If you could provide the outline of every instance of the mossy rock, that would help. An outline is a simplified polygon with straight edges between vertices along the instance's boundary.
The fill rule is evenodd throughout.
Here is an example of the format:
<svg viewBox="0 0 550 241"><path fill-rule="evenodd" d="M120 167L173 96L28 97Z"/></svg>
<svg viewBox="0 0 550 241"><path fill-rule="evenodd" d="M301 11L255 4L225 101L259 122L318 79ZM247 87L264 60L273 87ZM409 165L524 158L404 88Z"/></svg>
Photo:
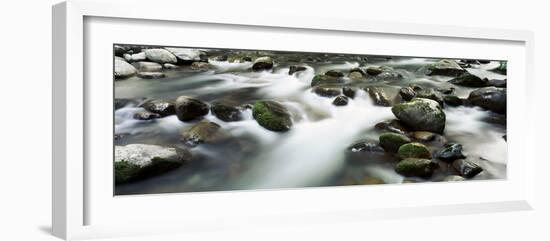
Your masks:
<svg viewBox="0 0 550 241"><path fill-rule="evenodd" d="M471 74L467 72L453 79L449 80L449 84L450 83L461 86L472 87L484 87L489 85L487 84L489 84L487 79L481 79L480 77Z"/></svg>
<svg viewBox="0 0 550 241"><path fill-rule="evenodd" d="M426 146L420 143L412 142L414 143L408 143L401 146L399 148L397 152L400 159L415 158L424 158L431 159L432 156L430 152Z"/></svg>
<svg viewBox="0 0 550 241"><path fill-rule="evenodd" d="M254 104L253 109L253 116L256 121L263 127L269 130L279 132L284 132L289 130L292 126L292 122L290 114L286 108L278 102L265 100L267 101L258 101Z"/></svg>
<svg viewBox="0 0 550 241"><path fill-rule="evenodd" d="M446 117L445 113L443 112L439 103L433 100L421 98L414 98L409 102L394 105L391 110L394 115L402 122L413 130L418 131L428 131L438 133L443 133L445 127Z"/></svg>
<svg viewBox="0 0 550 241"><path fill-rule="evenodd" d="M399 149L399 147L403 145L411 142L411 141L407 136L400 134L390 132L386 132L379 136L379 142L380 144L386 151L396 153Z"/></svg>
<svg viewBox="0 0 550 241"><path fill-rule="evenodd" d="M311 83L311 87L314 87L320 85L325 85L330 84L334 85L343 84L344 82L344 80L342 78L325 75L315 75L312 80Z"/></svg>
<svg viewBox="0 0 550 241"><path fill-rule="evenodd" d="M430 177L433 173L438 167L437 163L429 159L417 158L408 158L401 161L396 165L395 170L398 173L406 177L418 177L425 178Z"/></svg>

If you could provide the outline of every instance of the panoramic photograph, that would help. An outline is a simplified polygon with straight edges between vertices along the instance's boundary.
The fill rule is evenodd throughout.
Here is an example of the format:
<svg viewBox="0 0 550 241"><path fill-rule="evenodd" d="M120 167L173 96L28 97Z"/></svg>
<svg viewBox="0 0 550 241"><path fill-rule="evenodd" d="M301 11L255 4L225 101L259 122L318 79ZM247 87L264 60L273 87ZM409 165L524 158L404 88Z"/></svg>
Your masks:
<svg viewBox="0 0 550 241"><path fill-rule="evenodd" d="M118 195L324 187L335 186L429 183L505 179L507 170L506 103L507 60L469 59L352 54L206 48L182 46L160 46L125 44L113 44L114 121L114 158L113 162L114 194Z"/></svg>

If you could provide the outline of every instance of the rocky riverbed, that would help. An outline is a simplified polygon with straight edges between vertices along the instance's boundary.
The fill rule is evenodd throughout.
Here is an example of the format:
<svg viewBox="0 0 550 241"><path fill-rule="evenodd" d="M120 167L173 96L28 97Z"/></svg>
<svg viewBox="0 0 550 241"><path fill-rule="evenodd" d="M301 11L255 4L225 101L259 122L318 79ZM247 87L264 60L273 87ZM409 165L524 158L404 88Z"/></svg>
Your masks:
<svg viewBox="0 0 550 241"><path fill-rule="evenodd" d="M405 57L239 50L179 48L156 46L114 45L115 191L116 195L278 188L481 180L506 178L507 147L506 142L506 61L490 60L415 58Z"/></svg>

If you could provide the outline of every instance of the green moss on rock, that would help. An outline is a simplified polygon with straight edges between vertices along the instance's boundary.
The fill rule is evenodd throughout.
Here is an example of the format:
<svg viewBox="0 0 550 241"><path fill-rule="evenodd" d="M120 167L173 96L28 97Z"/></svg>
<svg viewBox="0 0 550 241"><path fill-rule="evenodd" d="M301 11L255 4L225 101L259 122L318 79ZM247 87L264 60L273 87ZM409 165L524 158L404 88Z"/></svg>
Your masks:
<svg viewBox="0 0 550 241"><path fill-rule="evenodd" d="M411 142L411 141L407 136L400 134L388 132L381 135L380 134L379 140L380 144L386 151L396 153L399 149L399 147L403 145Z"/></svg>
<svg viewBox="0 0 550 241"><path fill-rule="evenodd" d="M269 130L280 132L282 132L290 130L292 123L289 112L287 110L284 106L274 101L257 101L253 107L253 116L256 121L263 127Z"/></svg>
<svg viewBox="0 0 550 241"><path fill-rule="evenodd" d="M420 158L408 158L399 162L396 166L395 171L400 174L407 177L430 177L433 173L438 167L438 164L432 160Z"/></svg>
<svg viewBox="0 0 550 241"><path fill-rule="evenodd" d="M412 143L405 144L399 147L398 151L398 155L400 159L415 158L426 158L431 159L432 156L430 152L424 144L414 142Z"/></svg>

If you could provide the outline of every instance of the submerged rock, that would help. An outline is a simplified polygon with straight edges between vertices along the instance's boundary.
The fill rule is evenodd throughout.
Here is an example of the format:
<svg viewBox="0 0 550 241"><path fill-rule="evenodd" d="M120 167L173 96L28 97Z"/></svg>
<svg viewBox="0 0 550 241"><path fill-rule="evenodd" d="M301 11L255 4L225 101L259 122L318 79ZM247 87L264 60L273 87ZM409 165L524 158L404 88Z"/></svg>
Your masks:
<svg viewBox="0 0 550 241"><path fill-rule="evenodd" d="M506 114L506 88L488 87L484 87L486 88L481 88L473 91L469 94L468 101L473 105L478 106L491 111L501 114Z"/></svg>
<svg viewBox="0 0 550 241"><path fill-rule="evenodd" d="M145 109L150 112L159 114L162 116L174 115L176 113L175 109L175 105L174 101L169 100L157 99L155 100L148 100L139 105L141 107Z"/></svg>
<svg viewBox="0 0 550 241"><path fill-rule="evenodd" d="M117 79L122 79L127 78L133 76L137 73L137 69L133 66L120 58L115 58L114 75L116 80Z"/></svg>
<svg viewBox="0 0 550 241"><path fill-rule="evenodd" d="M114 164L115 178L115 184L120 184L139 180L158 175L177 168L181 166L186 162L191 160L191 155L187 150L176 148L142 144L130 144L125 146L115 146L115 160Z"/></svg>
<svg viewBox="0 0 550 241"><path fill-rule="evenodd" d="M327 97L334 97L340 95L342 90L340 87L334 86L320 85L322 86L317 86L313 88L313 92L320 96Z"/></svg>
<svg viewBox="0 0 550 241"><path fill-rule="evenodd" d="M374 87L366 87L365 89L373 101L373 102L375 105L384 106L391 106L391 102L384 91L380 88Z"/></svg>
<svg viewBox="0 0 550 241"><path fill-rule="evenodd" d="M412 99L416 96L416 92L410 87L404 87L399 90L399 94L403 100L408 101L410 101Z"/></svg>
<svg viewBox="0 0 550 241"><path fill-rule="evenodd" d="M294 66L290 66L288 74L291 75L292 75L297 72L303 71L307 69L306 67L302 66L292 65Z"/></svg>
<svg viewBox="0 0 550 241"><path fill-rule="evenodd" d="M181 96L176 99L175 103L176 115L180 121L190 121L206 115L209 111L209 107L208 104L200 100L191 97L185 96Z"/></svg>
<svg viewBox="0 0 550 241"><path fill-rule="evenodd" d="M391 110L393 114L402 122L415 131L428 131L438 133L443 133L445 126L446 117L439 104L435 101L428 99L418 98L414 98L409 102L394 105Z"/></svg>
<svg viewBox="0 0 550 241"><path fill-rule="evenodd" d="M438 152L436 156L440 159L447 162L451 162L457 159L463 158L465 157L462 152L463 146L460 144L452 143L454 144L449 144L443 149Z"/></svg>
<svg viewBox="0 0 550 241"><path fill-rule="evenodd" d="M184 129L181 133L181 139L186 145L190 146L194 146L198 145L202 143L207 143L211 144L222 140L226 138L227 136L223 134L220 130L221 126L213 122L202 121L196 124L189 128Z"/></svg>
<svg viewBox="0 0 550 241"><path fill-rule="evenodd" d="M379 142L382 147L388 152L397 153L400 147L405 144L410 143L411 141L407 136L400 134L388 132L389 133L384 133L379 136Z"/></svg>
<svg viewBox="0 0 550 241"><path fill-rule="evenodd" d="M334 77L325 75L315 75L312 80L311 83L311 87L314 87L320 85L332 85L343 84L344 82L345 81L341 78Z"/></svg>
<svg viewBox="0 0 550 241"><path fill-rule="evenodd" d="M272 68L274 64L272 58L270 57L260 57L255 60L253 65L252 68L252 69L257 71L260 70L267 70Z"/></svg>
<svg viewBox="0 0 550 241"><path fill-rule="evenodd" d="M474 177L483 171L483 170L480 166L469 160L463 159L456 159L452 164L452 166L459 175L464 177L466 178L470 178Z"/></svg>
<svg viewBox="0 0 550 241"><path fill-rule="evenodd" d="M253 111L253 116L256 121L263 127L269 130L279 132L283 132L288 131L292 127L292 123L291 116L287 109L283 105L279 103L274 101L267 101L258 101L254 104Z"/></svg>
<svg viewBox="0 0 550 241"><path fill-rule="evenodd" d="M400 159L415 158L422 158L431 159L432 156L430 152L426 146L420 143L412 142L413 143L408 143L400 146L397 152Z"/></svg>
<svg viewBox="0 0 550 241"><path fill-rule="evenodd" d="M144 51L146 58L150 61L162 64L166 63L170 63L175 64L178 62L176 56L167 50L165 49L146 49Z"/></svg>
<svg viewBox="0 0 550 241"><path fill-rule="evenodd" d="M348 101L348 97L340 95L341 96L337 96L332 103L334 104L332 105L339 106L343 106L347 105L349 100Z"/></svg>
<svg viewBox="0 0 550 241"><path fill-rule="evenodd" d="M432 64L428 66L428 71L427 75L434 75L453 76L458 76L461 74L466 72L466 70L464 69L453 60L449 60L445 59L444 60L440 60L439 62Z"/></svg>
<svg viewBox="0 0 550 241"><path fill-rule="evenodd" d="M487 84L489 84L487 79L482 79L479 77L466 72L466 73L463 74L453 79L449 80L449 84L450 83L457 85L469 87L484 87L489 85Z"/></svg>
<svg viewBox="0 0 550 241"><path fill-rule="evenodd" d="M164 78L165 76L165 74L161 72L139 72L138 75L138 77L146 79L153 79Z"/></svg>
<svg viewBox="0 0 550 241"><path fill-rule="evenodd" d="M406 177L417 177L426 178L432 176L433 172L438 168L438 164L432 160L420 158L408 158L401 161L396 165L395 170L398 173Z"/></svg>
<svg viewBox="0 0 550 241"><path fill-rule="evenodd" d="M241 114L241 110L239 108L235 106L222 101L216 101L212 103L211 108L212 113L219 119L225 121L225 122L240 121L242 118Z"/></svg>

